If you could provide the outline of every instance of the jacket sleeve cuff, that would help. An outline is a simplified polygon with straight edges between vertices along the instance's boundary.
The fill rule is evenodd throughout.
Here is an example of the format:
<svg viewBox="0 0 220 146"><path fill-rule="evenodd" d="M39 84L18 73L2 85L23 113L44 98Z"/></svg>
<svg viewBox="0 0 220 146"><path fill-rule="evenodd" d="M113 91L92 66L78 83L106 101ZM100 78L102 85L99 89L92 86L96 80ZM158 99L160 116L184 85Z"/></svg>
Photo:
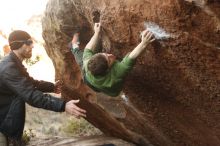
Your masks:
<svg viewBox="0 0 220 146"><path fill-rule="evenodd" d="M61 106L61 112L65 112L66 101L63 101L62 105Z"/></svg>

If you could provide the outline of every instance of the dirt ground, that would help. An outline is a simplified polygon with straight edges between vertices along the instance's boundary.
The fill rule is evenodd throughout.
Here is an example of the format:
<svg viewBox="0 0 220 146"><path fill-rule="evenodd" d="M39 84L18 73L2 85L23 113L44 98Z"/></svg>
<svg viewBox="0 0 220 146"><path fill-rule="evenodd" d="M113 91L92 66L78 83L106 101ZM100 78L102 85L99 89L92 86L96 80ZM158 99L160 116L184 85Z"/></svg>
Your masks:
<svg viewBox="0 0 220 146"><path fill-rule="evenodd" d="M91 136L89 137L83 137L79 138L75 137L74 138L68 137L70 138L61 137L57 137L37 138L32 140L28 146L105 146L135 146L135 145L124 141L120 139L110 137L102 136Z"/></svg>

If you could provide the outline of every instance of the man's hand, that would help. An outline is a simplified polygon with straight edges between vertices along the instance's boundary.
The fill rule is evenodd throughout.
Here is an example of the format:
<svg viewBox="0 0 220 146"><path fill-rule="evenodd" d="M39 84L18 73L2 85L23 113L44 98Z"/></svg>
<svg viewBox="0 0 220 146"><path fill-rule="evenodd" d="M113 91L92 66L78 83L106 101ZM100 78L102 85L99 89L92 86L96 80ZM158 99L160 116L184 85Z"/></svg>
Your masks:
<svg viewBox="0 0 220 146"><path fill-rule="evenodd" d="M153 38L153 33L146 30L142 32L141 35L141 41L142 39L141 43L147 46L147 45L155 40L155 38Z"/></svg>
<svg viewBox="0 0 220 146"><path fill-rule="evenodd" d="M78 101L80 100L72 100L68 102L67 102L65 106L65 112L66 112L76 117L76 118L85 117L86 117L86 111L83 109L80 108L75 104L80 102Z"/></svg>
<svg viewBox="0 0 220 146"><path fill-rule="evenodd" d="M95 23L94 25L94 29L95 33L99 34L101 30L101 23Z"/></svg>
<svg viewBox="0 0 220 146"><path fill-rule="evenodd" d="M63 84L62 81L58 80L55 82L54 93L59 94L61 93L61 88Z"/></svg>

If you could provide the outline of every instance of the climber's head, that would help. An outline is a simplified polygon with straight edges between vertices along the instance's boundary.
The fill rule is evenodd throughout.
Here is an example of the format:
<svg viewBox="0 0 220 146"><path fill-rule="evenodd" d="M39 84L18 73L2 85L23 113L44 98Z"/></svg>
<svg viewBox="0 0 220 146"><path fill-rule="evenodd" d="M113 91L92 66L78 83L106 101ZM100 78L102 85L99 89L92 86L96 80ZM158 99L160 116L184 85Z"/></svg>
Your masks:
<svg viewBox="0 0 220 146"><path fill-rule="evenodd" d="M115 62L116 58L113 54L102 53L98 53L94 55L88 62L88 69L92 74L96 76L98 75L102 76L106 74L113 64Z"/></svg>

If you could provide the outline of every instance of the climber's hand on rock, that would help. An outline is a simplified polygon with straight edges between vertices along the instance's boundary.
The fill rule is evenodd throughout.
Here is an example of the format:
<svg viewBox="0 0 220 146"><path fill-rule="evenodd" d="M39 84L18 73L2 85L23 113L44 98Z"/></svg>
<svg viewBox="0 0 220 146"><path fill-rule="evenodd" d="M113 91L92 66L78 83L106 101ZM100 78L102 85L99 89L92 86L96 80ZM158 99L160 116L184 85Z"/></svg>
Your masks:
<svg viewBox="0 0 220 146"><path fill-rule="evenodd" d="M155 39L152 32L146 30L142 32L141 35L141 41L142 39L141 43L144 43L142 44L147 45L155 40Z"/></svg>
<svg viewBox="0 0 220 146"><path fill-rule="evenodd" d="M95 33L99 34L101 30L101 23L95 23L94 28Z"/></svg>
<svg viewBox="0 0 220 146"><path fill-rule="evenodd" d="M86 117L86 111L83 109L80 108L75 104L79 103L79 100L72 100L68 102L67 102L65 106L65 112L66 112L76 117L76 118L85 117Z"/></svg>
<svg viewBox="0 0 220 146"><path fill-rule="evenodd" d="M128 57L132 59L136 59L147 47L147 45L155 40L153 37L153 34L150 32L146 30L142 32L141 35L141 42L142 43L138 44L138 46L134 48L128 56Z"/></svg>

